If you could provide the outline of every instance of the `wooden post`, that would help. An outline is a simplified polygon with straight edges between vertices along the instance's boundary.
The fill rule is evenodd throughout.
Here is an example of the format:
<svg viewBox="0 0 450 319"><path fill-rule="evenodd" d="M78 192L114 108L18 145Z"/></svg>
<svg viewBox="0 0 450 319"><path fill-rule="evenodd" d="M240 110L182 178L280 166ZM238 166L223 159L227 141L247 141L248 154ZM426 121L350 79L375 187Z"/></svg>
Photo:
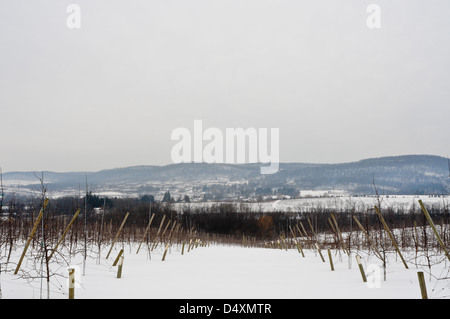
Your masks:
<svg viewBox="0 0 450 319"><path fill-rule="evenodd" d="M118 237L126 221L128 216L129 216L129 212L127 212L124 218L114 239L110 249L106 257L107 260L109 256Z"/></svg>
<svg viewBox="0 0 450 319"><path fill-rule="evenodd" d="M141 240L137 250L136 253L137 255L139 251L142 243L143 243L144 240L146 235L147 235L149 229L153 219L155 215L154 213L153 213L148 224L144 233Z"/></svg>
<svg viewBox="0 0 450 319"><path fill-rule="evenodd" d="M302 222L299 222L300 225L303 231L304 235L306 238L306 239L310 239L307 237L309 237L307 232L306 231L306 230L303 225ZM300 230L297 225L297 228L300 232ZM303 237L303 234L302 235Z"/></svg>
<svg viewBox="0 0 450 319"><path fill-rule="evenodd" d="M195 248L199 248L198 247L200 240L198 237L196 240L196 244Z"/></svg>
<svg viewBox="0 0 450 319"><path fill-rule="evenodd" d="M298 230L300 238L301 237L307 237L307 235L303 235L302 232L298 226L298 225L299 224L295 225L297 230Z"/></svg>
<svg viewBox="0 0 450 319"><path fill-rule="evenodd" d="M315 240L317 237L317 236L315 232L312 224L309 218L307 218L307 220L309 224L311 230L314 238Z"/></svg>
<svg viewBox="0 0 450 319"><path fill-rule="evenodd" d="M36 220L34 224L33 228L25 246L19 261L15 270L14 274L17 274L22 262L28 248L35 233L41 219L43 215L45 209L48 203L48 198L46 198L44 202L44 204L40 211Z"/></svg>
<svg viewBox="0 0 450 319"><path fill-rule="evenodd" d="M332 257L330 249L328 249L328 254L331 270L332 271L334 271L333 260L332 262Z"/></svg>
<svg viewBox="0 0 450 319"><path fill-rule="evenodd" d="M444 251L449 261L450 261L450 255L445 246L437 231L437 230L427 210L423 204L421 200L419 200L419 203L423 212L427 219L441 247Z"/></svg>
<svg viewBox="0 0 450 319"><path fill-rule="evenodd" d="M316 242L315 245L323 262L325 262L325 260L321 252L321 251L319 246Z"/></svg>
<svg viewBox="0 0 450 319"><path fill-rule="evenodd" d="M408 266L402 255L398 246L395 240L395 239L389 229L389 228L381 214L377 206L375 206L375 210L379 217L383 225L385 230L388 234L390 238L400 257L406 269L408 269Z"/></svg>
<svg viewBox="0 0 450 319"><path fill-rule="evenodd" d="M301 244L296 240L295 240L298 250L301 252L303 258L304 257L305 257Z"/></svg>
<svg viewBox="0 0 450 319"><path fill-rule="evenodd" d="M291 227L289 227L291 231L294 241L294 243L295 243L298 250L302 255L304 257L305 257L300 243L297 240L293 231Z"/></svg>
<svg viewBox="0 0 450 319"><path fill-rule="evenodd" d="M423 299L428 299L426 287L425 283L424 274L422 271L420 271L416 274L418 274L418 278L421 292L422 298Z"/></svg>
<svg viewBox="0 0 450 319"><path fill-rule="evenodd" d="M367 282L367 278L366 277L363 266L359 255L356 255L356 258L359 268L363 281L363 282Z"/></svg>
<svg viewBox="0 0 450 319"><path fill-rule="evenodd" d="M74 275L75 270L74 268L70 268L68 269L69 273L69 299L74 299L75 281L75 273Z"/></svg>
<svg viewBox="0 0 450 319"><path fill-rule="evenodd" d="M121 256L120 259L118 266L117 277L117 278L121 278L123 265L124 257L125 256Z"/></svg>
<svg viewBox="0 0 450 319"><path fill-rule="evenodd" d="M165 219L166 215L163 215L161 222L156 235L156 239L155 242L152 247L152 250L157 247L157 246L159 242L159 235L163 224Z"/></svg>
<svg viewBox="0 0 450 319"><path fill-rule="evenodd" d="M357 218L356 216L353 216L353 218L357 224L358 226L362 231L365 235L368 241L369 245L373 248L375 253L378 257L378 258L383 259L378 251L376 247L371 241L369 235Z"/></svg>
<svg viewBox="0 0 450 319"><path fill-rule="evenodd" d="M79 208L74 215L72 219L67 226L62 235L60 239L48 258L48 260L49 262L51 258L56 251L61 242L63 241L68 231L76 219L81 210L81 208Z"/></svg>
<svg viewBox="0 0 450 319"><path fill-rule="evenodd" d="M338 226L337 219L335 217L334 213L332 213L331 216L335 225L336 231L340 240L342 248L345 253L349 254L346 248L345 242L343 237Z"/></svg>
<svg viewBox="0 0 450 319"><path fill-rule="evenodd" d="M191 249L192 243L192 237L189 242L188 249L188 253Z"/></svg>
<svg viewBox="0 0 450 319"><path fill-rule="evenodd" d="M160 225L157 232L157 236L158 236L160 232L165 219L166 215L163 215Z"/></svg>
<svg viewBox="0 0 450 319"><path fill-rule="evenodd" d="M124 251L125 250L121 249L115 260L113 264L113 266L116 266L118 262Z"/></svg>
<svg viewBox="0 0 450 319"><path fill-rule="evenodd" d="M167 251L169 247L169 243L167 243L165 249L162 259L162 261L164 261L167 253Z"/></svg>
<svg viewBox="0 0 450 319"><path fill-rule="evenodd" d="M164 236L171 222L171 220L169 220L164 229L161 235L161 237L165 237Z"/></svg>
<svg viewBox="0 0 450 319"><path fill-rule="evenodd" d="M171 242L172 238L172 236L174 232L175 227L178 227L177 223L175 220L172 225L172 227L169 233L168 238L168 242Z"/></svg>

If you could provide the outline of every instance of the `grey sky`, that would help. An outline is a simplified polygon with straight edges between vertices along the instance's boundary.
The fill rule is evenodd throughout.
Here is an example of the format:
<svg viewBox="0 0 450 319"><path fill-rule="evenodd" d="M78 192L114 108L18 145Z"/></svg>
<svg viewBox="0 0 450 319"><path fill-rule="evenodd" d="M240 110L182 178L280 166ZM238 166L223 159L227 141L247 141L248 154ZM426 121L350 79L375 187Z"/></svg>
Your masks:
<svg viewBox="0 0 450 319"><path fill-rule="evenodd" d="M33 1L0 0L0 167L5 171L21 170L88 171L143 164L162 165L171 163L171 132L178 127L193 128L194 119L202 119L204 128L215 127L224 130L228 127L280 128L280 162L309 162L330 163L354 161L370 157L407 154L432 154L446 156L450 154L450 18L450 2L446 0L371 1L349 0L233 0ZM369 29L365 23L369 15L365 10L371 2L381 7L381 29ZM73 2L81 7L81 29L69 29L65 23L69 15L65 10Z"/></svg>

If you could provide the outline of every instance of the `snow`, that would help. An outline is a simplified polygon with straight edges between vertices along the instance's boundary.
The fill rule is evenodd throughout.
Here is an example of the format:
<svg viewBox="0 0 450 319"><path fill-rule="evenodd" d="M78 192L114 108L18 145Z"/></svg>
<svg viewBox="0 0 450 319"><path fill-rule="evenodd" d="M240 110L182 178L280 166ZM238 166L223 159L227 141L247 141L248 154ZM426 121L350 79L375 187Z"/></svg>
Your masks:
<svg viewBox="0 0 450 319"><path fill-rule="evenodd" d="M335 271L331 271L327 251L321 250L326 262L323 262L315 250L304 249L305 258L295 249L257 248L217 244L194 248L181 254L181 245L173 245L169 250L164 261L162 261L163 250L161 246L150 252L144 245L136 255L137 244L116 244L109 258L105 260L108 246L102 252L99 264L96 252L91 251L86 261L85 274L83 275L83 258L80 253L69 260L67 256L65 265L60 257L52 262L52 271L59 273L50 278L50 299L68 299L68 266L75 267L76 278L75 299L82 299L231 299L309 299L313 298L340 299L356 298L361 299L420 299L421 295L417 275L417 271L424 271L429 298L450 298L450 280L437 280L448 275L449 269L447 261L432 266L430 275L429 269L416 266L413 253L406 253L409 269L405 268L400 259L393 254L388 257L386 281L383 280L381 261L372 255L362 251L358 252L362 258L365 270L376 269L373 273L367 272L368 282L363 282L353 251L350 259L341 251L332 250L332 257ZM30 255L17 275L12 274L22 251L16 248L6 272L3 264L0 276L0 282L3 299L32 299L47 298L46 281L39 278L29 279L21 278L22 271L40 267L40 263L32 264ZM125 250L122 278L116 278L117 266L111 266L121 247Z"/></svg>
<svg viewBox="0 0 450 319"><path fill-rule="evenodd" d="M250 202L240 203L235 203L239 208L241 204L257 212L309 212L315 209L334 209L338 211L350 210L354 208L358 211L364 211L368 209L373 209L374 205L378 205L378 200L376 196L354 196L347 195L343 196L306 197L292 199L286 199L249 203ZM447 196L411 195L382 195L379 199L383 208L390 208L407 211L413 207L420 209L418 202L419 198L427 205L432 205L436 207L443 207L449 205L449 200ZM172 207L181 212L188 208L192 210L206 208L223 203L231 203L229 202L211 202L177 203L173 203Z"/></svg>

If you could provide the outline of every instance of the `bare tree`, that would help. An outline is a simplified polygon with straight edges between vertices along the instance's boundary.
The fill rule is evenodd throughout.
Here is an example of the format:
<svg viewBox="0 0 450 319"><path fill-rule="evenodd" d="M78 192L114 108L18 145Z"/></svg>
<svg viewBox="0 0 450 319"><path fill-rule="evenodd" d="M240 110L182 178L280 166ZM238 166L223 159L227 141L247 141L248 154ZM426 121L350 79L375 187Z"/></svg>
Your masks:
<svg viewBox="0 0 450 319"><path fill-rule="evenodd" d="M47 227L47 223L49 222L49 218L48 214L43 210L43 217L41 220L41 248L42 252L41 261L41 267L40 271L41 275L41 285L40 294L42 299L42 289L43 267L45 262L46 271L47 291L47 299L51 298L50 297L50 276L48 254L49 249L46 241L47 239L47 232L45 231ZM47 188L44 183L44 174L42 173L40 178L38 177L40 181L40 186L39 193L40 201L44 210L44 203L46 199Z"/></svg>
<svg viewBox="0 0 450 319"><path fill-rule="evenodd" d="M380 249L379 251L380 255L375 255L380 258L382 262L383 266L384 281L385 279L386 281L386 256L387 248L385 236L383 236L383 227L381 222L379 218L378 220L378 224L380 237L379 244ZM375 179L372 171L372 182L376 196L377 204L376 206L381 210L381 200L377 187L375 183Z"/></svg>

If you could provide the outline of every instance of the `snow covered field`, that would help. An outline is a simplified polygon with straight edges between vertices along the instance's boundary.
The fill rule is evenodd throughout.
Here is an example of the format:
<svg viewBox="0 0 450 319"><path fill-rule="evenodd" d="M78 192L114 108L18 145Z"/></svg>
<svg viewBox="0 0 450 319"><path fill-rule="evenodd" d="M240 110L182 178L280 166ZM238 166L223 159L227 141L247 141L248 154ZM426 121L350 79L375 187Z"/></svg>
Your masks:
<svg viewBox="0 0 450 319"><path fill-rule="evenodd" d="M105 259L108 250L103 250L100 264L94 252L87 260L84 274L81 254L71 260L60 261L52 263L52 270L58 274L51 277L50 284L50 299L68 299L68 265L75 268L76 278L75 299L126 299L130 298L145 299L306 299L317 298L336 299L393 299L421 299L417 273L422 269L425 273L428 297L436 299L450 299L450 279L442 280L437 278L449 277L449 264L441 258L442 263L432 266L430 275L428 268L415 265L414 253L405 253L409 268L405 268L400 259L393 254L388 257L387 278L384 282L381 261L372 255L360 252L368 280L363 282L353 251L349 264L348 256L336 251L331 251L335 270L331 271L327 251L322 251L326 262L323 262L317 252L305 249L305 258L295 249L286 250L262 248L252 248L214 244L208 246L195 248L181 255L181 246L172 246L167 255L165 261L161 261L163 250L157 249L148 254L147 247L141 247L140 253L136 254L136 245L116 245L109 258ZM16 276L12 273L22 251L17 249L6 272L3 265L0 277L0 282L3 299L32 299L47 298L46 281L39 278L29 279L21 278L22 269L37 277L41 263L32 264L29 257ZM122 278L116 278L118 266L111 266L121 247L125 251Z"/></svg>
<svg viewBox="0 0 450 319"><path fill-rule="evenodd" d="M376 196L354 196L344 195L342 196L306 197L295 199L284 199L255 203L243 202L242 204L238 202L233 203L238 207L243 204L243 207L249 207L252 211L263 212L285 212L289 211L296 212L309 212L315 209L335 209L338 211L355 209L357 211L364 211L368 209L373 209L374 205L378 205ZM420 199L427 205L438 207L449 206L449 197L423 195L419 196L411 195L384 195L380 197L382 208L390 208L407 211L412 207L419 209L418 200ZM181 211L188 209L194 210L197 208L205 208L222 203L231 203L229 202L214 202L181 203L174 203L173 206L176 210Z"/></svg>

